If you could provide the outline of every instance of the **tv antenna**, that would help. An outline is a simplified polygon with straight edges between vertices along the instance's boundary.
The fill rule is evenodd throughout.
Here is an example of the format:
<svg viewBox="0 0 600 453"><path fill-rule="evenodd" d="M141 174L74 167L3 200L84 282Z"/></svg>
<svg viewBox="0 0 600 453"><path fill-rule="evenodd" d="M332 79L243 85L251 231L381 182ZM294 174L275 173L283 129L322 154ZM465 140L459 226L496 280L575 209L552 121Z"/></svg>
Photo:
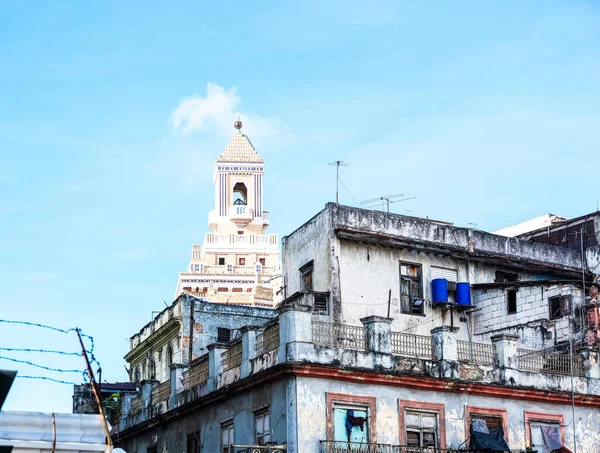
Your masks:
<svg viewBox="0 0 600 453"><path fill-rule="evenodd" d="M390 204L398 202L409 200L418 198L416 197L411 197L403 198L405 194L397 194L378 197L372 199L366 200L360 203L362 205L366 205L365 208L372 208L380 204L383 209L384 204L387 205L387 212L390 213Z"/></svg>
<svg viewBox="0 0 600 453"><path fill-rule="evenodd" d="M339 204L339 167L342 166L347 166L349 165L342 161L337 160L328 164L331 166L336 166L336 204Z"/></svg>

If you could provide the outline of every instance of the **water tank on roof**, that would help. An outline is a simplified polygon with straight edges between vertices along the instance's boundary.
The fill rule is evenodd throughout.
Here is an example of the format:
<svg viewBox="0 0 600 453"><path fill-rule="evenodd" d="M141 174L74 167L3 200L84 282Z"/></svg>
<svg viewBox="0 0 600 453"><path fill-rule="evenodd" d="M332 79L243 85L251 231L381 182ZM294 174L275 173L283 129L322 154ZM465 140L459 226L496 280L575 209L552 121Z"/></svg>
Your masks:
<svg viewBox="0 0 600 453"><path fill-rule="evenodd" d="M470 283L464 282L459 282L456 286L456 301L458 305L465 306L471 306L471 288Z"/></svg>
<svg viewBox="0 0 600 453"><path fill-rule="evenodd" d="M448 281L443 278L432 279L432 299L433 303L448 303Z"/></svg>

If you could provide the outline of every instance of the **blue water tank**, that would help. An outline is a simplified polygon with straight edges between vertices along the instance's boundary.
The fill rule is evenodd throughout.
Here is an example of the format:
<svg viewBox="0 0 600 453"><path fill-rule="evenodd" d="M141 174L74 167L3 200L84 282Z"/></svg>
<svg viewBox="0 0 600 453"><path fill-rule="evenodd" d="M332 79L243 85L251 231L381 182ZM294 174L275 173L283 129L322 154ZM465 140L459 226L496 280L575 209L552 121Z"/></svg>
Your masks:
<svg viewBox="0 0 600 453"><path fill-rule="evenodd" d="M470 283L463 282L459 282L456 286L456 301L458 305L469 306L471 305L471 288Z"/></svg>
<svg viewBox="0 0 600 453"><path fill-rule="evenodd" d="M446 279L439 278L432 280L432 299L433 303L444 303L448 302L448 283Z"/></svg>

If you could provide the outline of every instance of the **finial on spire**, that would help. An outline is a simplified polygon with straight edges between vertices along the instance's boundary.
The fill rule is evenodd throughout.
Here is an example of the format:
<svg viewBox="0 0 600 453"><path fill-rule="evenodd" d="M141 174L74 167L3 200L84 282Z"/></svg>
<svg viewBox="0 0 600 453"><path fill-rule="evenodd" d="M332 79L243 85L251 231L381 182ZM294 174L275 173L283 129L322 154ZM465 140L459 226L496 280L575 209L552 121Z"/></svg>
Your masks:
<svg viewBox="0 0 600 453"><path fill-rule="evenodd" d="M242 123L240 119L241 118L241 114L238 110L237 114L237 118L235 122L234 123L234 128L240 131L242 127Z"/></svg>

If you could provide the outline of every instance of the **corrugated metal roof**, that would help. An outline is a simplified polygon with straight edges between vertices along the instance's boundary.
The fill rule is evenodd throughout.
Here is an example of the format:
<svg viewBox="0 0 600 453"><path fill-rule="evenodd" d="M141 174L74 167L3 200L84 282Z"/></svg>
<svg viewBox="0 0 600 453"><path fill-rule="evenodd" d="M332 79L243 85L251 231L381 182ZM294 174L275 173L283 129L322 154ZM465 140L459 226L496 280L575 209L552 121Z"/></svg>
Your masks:
<svg viewBox="0 0 600 453"><path fill-rule="evenodd" d="M0 445L13 445L13 453L26 452L47 451L51 450L54 437L51 413L11 411L7 412L1 411L0 415ZM55 414L56 434L56 452L67 451L92 452L106 451L104 424L100 415L84 414Z"/></svg>

